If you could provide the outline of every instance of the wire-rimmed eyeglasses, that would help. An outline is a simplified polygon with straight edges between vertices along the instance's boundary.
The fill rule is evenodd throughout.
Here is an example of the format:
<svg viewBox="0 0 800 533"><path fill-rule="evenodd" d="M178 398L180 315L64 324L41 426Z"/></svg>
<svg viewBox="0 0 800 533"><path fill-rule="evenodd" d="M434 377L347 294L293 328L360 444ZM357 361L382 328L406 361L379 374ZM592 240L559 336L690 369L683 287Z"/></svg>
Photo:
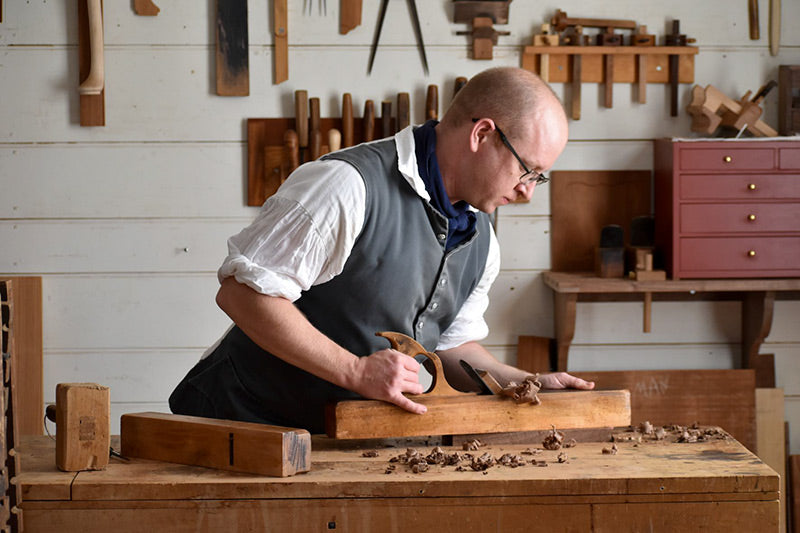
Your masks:
<svg viewBox="0 0 800 533"><path fill-rule="evenodd" d="M525 163L518 154L511 144L508 139L499 126L495 122L495 129L499 135L502 142L517 160L525 172L519 177L519 182L526 186L532 183L536 185L540 185L548 182L551 179L543 174L533 169L529 169ZM477 122L479 118L473 118L472 121Z"/></svg>

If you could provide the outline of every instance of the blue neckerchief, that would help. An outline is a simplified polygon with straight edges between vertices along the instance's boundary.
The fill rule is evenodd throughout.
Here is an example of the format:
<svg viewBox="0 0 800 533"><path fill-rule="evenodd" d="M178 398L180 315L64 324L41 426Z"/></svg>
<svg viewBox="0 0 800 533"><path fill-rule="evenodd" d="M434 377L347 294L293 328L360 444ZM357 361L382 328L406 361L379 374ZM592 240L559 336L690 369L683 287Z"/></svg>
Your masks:
<svg viewBox="0 0 800 533"><path fill-rule="evenodd" d="M448 234L445 249L449 250L461 243L473 233L476 222L476 214L470 210L468 202L462 201L452 204L445 190L435 153L436 145L436 133L434 128L439 122L434 120L429 120L425 124L414 129L415 149L419 173L431 198L431 205L448 219Z"/></svg>

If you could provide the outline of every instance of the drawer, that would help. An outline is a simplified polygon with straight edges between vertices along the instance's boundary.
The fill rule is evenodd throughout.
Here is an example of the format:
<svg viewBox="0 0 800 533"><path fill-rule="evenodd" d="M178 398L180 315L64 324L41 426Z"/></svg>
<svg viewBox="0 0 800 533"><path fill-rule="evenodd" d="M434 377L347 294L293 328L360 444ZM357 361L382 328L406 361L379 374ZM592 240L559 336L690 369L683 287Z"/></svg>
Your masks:
<svg viewBox="0 0 800 533"><path fill-rule="evenodd" d="M680 233L711 233L800 232L800 203L782 203L778 204L758 203L738 203L734 204L683 204L680 208Z"/></svg>
<svg viewBox="0 0 800 533"><path fill-rule="evenodd" d="M703 238L681 238L680 243L680 270L695 273L704 271L720 273L729 272L733 275L744 272L763 272L765 276L770 271L781 271L780 275L789 275L790 270L800 274L800 237L731 237Z"/></svg>
<svg viewBox="0 0 800 533"><path fill-rule="evenodd" d="M789 170L800 169L800 148L779 148L779 168Z"/></svg>
<svg viewBox="0 0 800 533"><path fill-rule="evenodd" d="M708 170L725 171L748 170L770 170L775 168L775 151L771 148L751 148L731 147L730 149L720 148L691 148L681 149L679 166L680 170Z"/></svg>
<svg viewBox="0 0 800 533"><path fill-rule="evenodd" d="M712 175L703 174L691 175L680 175L680 198L684 200L727 199L755 200L762 199L800 199L800 172L796 175L767 175L755 173L742 173L744 174L722 175L718 174Z"/></svg>

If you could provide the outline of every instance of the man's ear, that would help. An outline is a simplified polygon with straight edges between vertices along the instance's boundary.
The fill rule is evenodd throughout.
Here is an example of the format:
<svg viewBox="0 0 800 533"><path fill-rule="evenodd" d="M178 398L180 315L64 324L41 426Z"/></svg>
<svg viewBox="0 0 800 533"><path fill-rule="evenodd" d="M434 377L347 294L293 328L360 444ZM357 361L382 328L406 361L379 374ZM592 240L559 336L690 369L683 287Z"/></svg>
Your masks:
<svg viewBox="0 0 800 533"><path fill-rule="evenodd" d="M495 128L493 121L490 119L480 119L473 123L470 133L470 152L477 152L480 148L485 146Z"/></svg>

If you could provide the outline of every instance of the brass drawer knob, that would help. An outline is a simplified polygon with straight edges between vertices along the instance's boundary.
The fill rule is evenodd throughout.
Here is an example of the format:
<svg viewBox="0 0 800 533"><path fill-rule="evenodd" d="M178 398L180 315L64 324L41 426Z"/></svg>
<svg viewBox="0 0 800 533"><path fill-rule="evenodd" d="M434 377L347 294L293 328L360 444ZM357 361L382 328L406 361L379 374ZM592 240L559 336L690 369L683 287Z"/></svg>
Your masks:
<svg viewBox="0 0 800 533"><path fill-rule="evenodd" d="M749 214L747 218L750 221L755 221L756 219L756 215L752 214Z"/></svg>
<svg viewBox="0 0 800 533"><path fill-rule="evenodd" d="M732 161L732 157L730 156L725 156L724 155L723 160L726 163L730 163Z"/></svg>
<svg viewBox="0 0 800 533"><path fill-rule="evenodd" d="M748 185L748 189L751 190L756 190L756 184L752 183L751 183L749 184Z"/></svg>
<svg viewBox="0 0 800 533"><path fill-rule="evenodd" d="M756 255L756 251L754 250L749 250L747 254L750 257L755 257Z"/></svg>

